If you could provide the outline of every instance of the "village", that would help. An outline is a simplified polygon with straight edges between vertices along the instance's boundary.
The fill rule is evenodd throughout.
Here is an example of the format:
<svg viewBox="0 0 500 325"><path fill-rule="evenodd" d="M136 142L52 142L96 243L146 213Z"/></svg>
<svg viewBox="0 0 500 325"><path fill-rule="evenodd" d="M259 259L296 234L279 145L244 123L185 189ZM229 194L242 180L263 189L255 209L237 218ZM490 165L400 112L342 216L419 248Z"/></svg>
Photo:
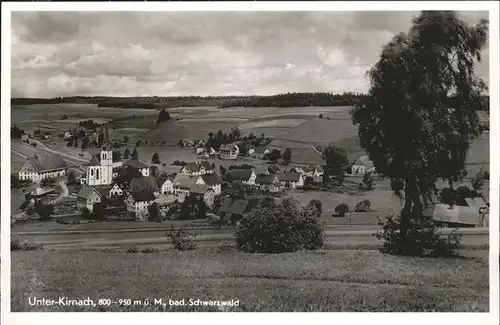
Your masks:
<svg viewBox="0 0 500 325"><path fill-rule="evenodd" d="M234 225L253 208L255 201L267 197L279 198L294 190L312 193L316 191L330 191L356 178L359 189L371 190L377 175L372 161L366 156L361 156L352 162L343 164L341 173L329 174L324 154L313 146L291 161L291 154L265 146L266 140L258 141L263 145L254 147L244 141L255 136L240 137L238 129L232 129L229 134L237 141L220 145L217 151L209 145L214 136L196 141L189 139L181 140L178 146L194 151L199 159L191 161L176 161L169 166L159 161L157 152L151 160L139 159L136 148L131 154L128 148L123 152L115 148L124 146L119 141L110 139L108 125L104 123L97 132L86 131L66 131L63 136L69 147L76 142L77 133L82 139L82 153L86 148L93 156L87 164L71 165L60 154L47 152L27 158L18 171L16 184L40 184L32 191L24 195L26 199L22 206L24 216L33 214L41 220L55 220L59 223L73 223L120 220L137 221L204 220L217 225ZM470 195L475 192L471 189L465 192L464 205L449 205L438 203L425 210L427 214L444 225L463 227L485 226L488 221L488 205L481 196ZM350 210L358 213L371 212L371 201L360 199L356 205L350 207L344 202L337 203L334 209L324 212L327 216L344 217ZM22 134L21 141L35 146L40 141L50 141L50 132L33 134ZM59 196L54 187L57 183L61 188ZM12 222L24 220L19 217Z"/></svg>

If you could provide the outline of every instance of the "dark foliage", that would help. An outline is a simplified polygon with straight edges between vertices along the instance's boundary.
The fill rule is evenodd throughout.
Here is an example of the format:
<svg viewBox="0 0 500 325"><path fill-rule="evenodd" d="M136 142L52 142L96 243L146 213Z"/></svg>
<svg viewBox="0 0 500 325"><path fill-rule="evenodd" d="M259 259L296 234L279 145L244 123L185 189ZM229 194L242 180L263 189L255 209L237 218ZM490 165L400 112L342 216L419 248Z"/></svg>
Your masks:
<svg viewBox="0 0 500 325"><path fill-rule="evenodd" d="M25 134L24 130L23 130L19 128L15 125L14 124L11 128L11 137L14 139L21 139L21 137L24 133Z"/></svg>
<svg viewBox="0 0 500 325"><path fill-rule="evenodd" d="M447 236L442 236L437 233L437 226L431 218L415 218L409 222L410 226L405 236L401 236L400 227L400 219L388 217L386 222L379 221L379 225L383 228L375 236L383 241L383 245L380 249L380 252L398 255L425 257L452 257L458 255L460 244L461 235L453 231Z"/></svg>
<svg viewBox="0 0 500 325"><path fill-rule="evenodd" d="M314 209L298 208L298 202L290 198L285 198L279 205L269 208L260 208L254 209L243 217L240 222L235 233L237 247L244 252L259 253L275 253L294 252L300 250L316 250L324 246L323 236L324 232L323 227L318 218Z"/></svg>
<svg viewBox="0 0 500 325"><path fill-rule="evenodd" d="M194 250L196 247L195 239L199 233L198 232L190 233L185 230L186 229L181 228L177 230L172 225L169 231L164 235L170 239L175 249L179 251L183 251Z"/></svg>

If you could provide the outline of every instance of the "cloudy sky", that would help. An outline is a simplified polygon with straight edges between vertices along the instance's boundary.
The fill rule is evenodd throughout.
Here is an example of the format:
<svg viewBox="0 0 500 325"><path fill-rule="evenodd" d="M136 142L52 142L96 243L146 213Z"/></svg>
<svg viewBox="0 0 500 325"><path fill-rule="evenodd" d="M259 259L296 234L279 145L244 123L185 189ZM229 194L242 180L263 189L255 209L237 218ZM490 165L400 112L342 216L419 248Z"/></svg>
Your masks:
<svg viewBox="0 0 500 325"><path fill-rule="evenodd" d="M152 12L148 13L118 12L86 13L68 12L13 12L12 20L12 97L48 97L82 95L131 96L151 95L166 96L198 95L269 94L284 92L341 92L346 91L365 92L368 86L364 73L377 61L382 45L396 33L408 30L414 12L185 12ZM472 24L487 16L488 12L462 12L461 17ZM486 50L483 63L478 66L477 72L487 83L489 64Z"/></svg>

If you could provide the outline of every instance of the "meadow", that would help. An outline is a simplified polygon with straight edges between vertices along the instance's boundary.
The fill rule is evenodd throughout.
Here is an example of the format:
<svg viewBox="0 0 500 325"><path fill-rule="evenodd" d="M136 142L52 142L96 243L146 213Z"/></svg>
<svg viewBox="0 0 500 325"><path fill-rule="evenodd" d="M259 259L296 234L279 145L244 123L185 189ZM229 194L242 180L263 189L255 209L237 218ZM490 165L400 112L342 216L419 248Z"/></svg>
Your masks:
<svg viewBox="0 0 500 325"><path fill-rule="evenodd" d="M27 302L29 297L55 299L64 296L76 299L89 297L93 299L120 299L145 300L163 299L240 300L240 306L228 311L341 311L345 312L368 311L398 312L453 311L460 312L489 311L489 288L487 251L476 251L467 257L452 259L430 259L412 258L383 255L375 251L324 251L281 254L246 254L234 251L220 252L213 249L201 249L189 252L165 251L149 253L125 253L124 249L105 251L85 250L75 251L45 250L12 253L11 308L13 312L59 311L221 311L215 307L164 307L156 306L66 307L62 306L42 307L30 307Z"/></svg>

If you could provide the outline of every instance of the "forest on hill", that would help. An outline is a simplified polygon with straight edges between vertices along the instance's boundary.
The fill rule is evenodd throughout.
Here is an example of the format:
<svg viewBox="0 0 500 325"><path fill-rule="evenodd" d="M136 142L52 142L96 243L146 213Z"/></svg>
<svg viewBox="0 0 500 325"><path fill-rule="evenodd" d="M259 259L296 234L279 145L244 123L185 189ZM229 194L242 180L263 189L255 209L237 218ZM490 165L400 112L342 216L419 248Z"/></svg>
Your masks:
<svg viewBox="0 0 500 325"><path fill-rule="evenodd" d="M188 96L166 97L106 97L102 96L90 97L79 96L69 97L43 98L15 98L11 99L11 105L55 104L71 103L72 104L96 104L100 107L133 108L152 109L160 109L179 107L186 107L209 106L221 108L232 107L297 107L320 106L353 106L361 98L366 95L358 93L346 92L341 94L325 93L317 92L319 93L289 93L267 96ZM449 98L449 107L457 107L459 104L455 98ZM486 107L489 107L489 96L484 95L481 100L486 101Z"/></svg>

